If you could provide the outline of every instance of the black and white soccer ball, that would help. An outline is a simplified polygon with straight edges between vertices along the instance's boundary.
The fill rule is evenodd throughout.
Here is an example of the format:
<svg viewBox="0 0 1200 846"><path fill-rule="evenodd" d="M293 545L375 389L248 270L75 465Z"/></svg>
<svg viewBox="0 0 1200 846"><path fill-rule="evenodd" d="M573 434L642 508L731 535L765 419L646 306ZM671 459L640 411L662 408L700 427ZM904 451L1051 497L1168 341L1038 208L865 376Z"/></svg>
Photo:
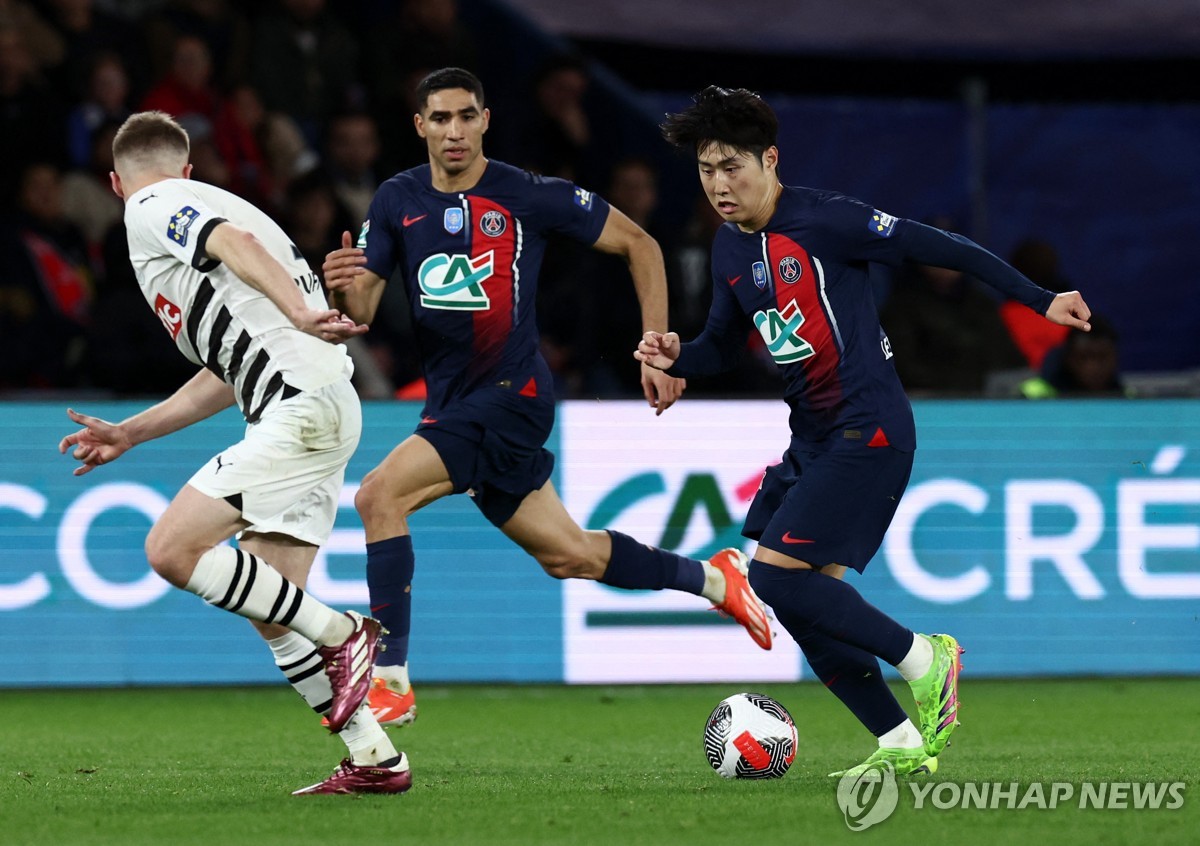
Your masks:
<svg viewBox="0 0 1200 846"><path fill-rule="evenodd" d="M752 779L780 778L785 774L794 760L797 749L796 727L790 714L779 702L763 694L742 692L722 700L709 716L704 733L704 749L709 763L723 778Z"/></svg>

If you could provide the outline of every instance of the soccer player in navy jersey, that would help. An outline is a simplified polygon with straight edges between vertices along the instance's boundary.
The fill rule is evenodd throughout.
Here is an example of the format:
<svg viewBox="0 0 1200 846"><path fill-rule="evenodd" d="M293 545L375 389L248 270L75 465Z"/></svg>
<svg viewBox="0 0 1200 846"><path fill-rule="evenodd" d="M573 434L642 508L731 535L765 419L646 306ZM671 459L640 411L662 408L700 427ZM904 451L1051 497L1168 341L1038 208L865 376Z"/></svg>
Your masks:
<svg viewBox="0 0 1200 846"><path fill-rule="evenodd" d="M415 128L428 145L429 163L400 173L379 186L354 249L346 232L342 248L329 254L323 267L334 305L363 323L372 321L385 284L395 271L402 280L412 310L428 398L418 428L364 478L355 501L366 531L371 610L389 631L368 702L382 724L411 723L416 710L407 669L414 556L407 518L425 505L449 494L468 493L487 519L530 554L555 578L590 578L624 589L677 589L701 595L742 624L763 649L771 648L770 625L745 576L745 555L724 549L706 563L652 548L616 531L584 531L567 513L550 479L554 456L543 447L555 419L551 374L539 351L534 305L539 268L548 233L558 232L628 261L647 331L667 329L666 283L661 252L656 242L626 216L594 194L561 179L540 177L483 156L482 143L490 118L480 80L465 70L449 68L433 72L418 85ZM685 382L644 366L641 377L647 401L661 413L679 397Z"/></svg>
<svg viewBox="0 0 1200 846"><path fill-rule="evenodd" d="M843 578L848 567L861 573L878 548L909 480L916 443L912 410L895 372L890 345L879 324L867 270L871 261L894 265L906 261L966 271L1056 323L1088 331L1090 311L1078 292L1055 294L1039 287L990 253L964 237L892 216L837 193L782 185L778 178L777 119L768 105L753 92L709 87L697 95L692 106L667 118L662 129L667 141L696 159L703 191L725 221L714 238L712 253L713 301L706 327L694 341L681 344L677 333L646 332L634 355L642 362L687 379L732 368L752 329L760 333L784 377L792 438L780 464L769 468L748 513L742 533L759 544L750 567L750 584L801 648L818 677L878 739L879 748L853 771L890 764L897 774L932 773L958 721L959 644L952 636L915 634L864 600ZM911 722L881 677L878 657L894 666L911 687L918 707L920 730Z"/></svg>

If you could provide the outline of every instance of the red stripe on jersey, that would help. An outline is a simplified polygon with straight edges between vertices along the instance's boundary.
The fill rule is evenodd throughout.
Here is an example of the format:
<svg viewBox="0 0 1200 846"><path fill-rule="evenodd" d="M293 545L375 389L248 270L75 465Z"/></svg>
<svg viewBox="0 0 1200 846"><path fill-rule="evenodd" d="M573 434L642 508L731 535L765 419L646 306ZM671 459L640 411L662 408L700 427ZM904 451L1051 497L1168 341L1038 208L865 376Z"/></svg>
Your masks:
<svg viewBox="0 0 1200 846"><path fill-rule="evenodd" d="M829 408L837 404L843 397L839 373L841 353L834 337L830 322L821 301L817 271L806 250L787 236L769 232L767 247L770 269L775 287L777 307L781 313L787 313L793 300L805 319L798 334L812 346L815 354L797 363L805 369L806 398L814 409ZM801 268L800 277L793 283L786 282L780 270L780 261L790 256L798 260Z"/></svg>
<svg viewBox="0 0 1200 846"><path fill-rule="evenodd" d="M470 367L473 373L485 372L500 363L513 328L514 312L514 288L513 267L516 250L516 221L508 210L487 197L469 194L471 238L471 258L477 258L492 252L493 273L482 285L490 303L488 310L473 312L473 353ZM497 235L490 235L484 227L486 214L491 224L490 231L498 231ZM494 222L499 214L503 220L502 228Z"/></svg>

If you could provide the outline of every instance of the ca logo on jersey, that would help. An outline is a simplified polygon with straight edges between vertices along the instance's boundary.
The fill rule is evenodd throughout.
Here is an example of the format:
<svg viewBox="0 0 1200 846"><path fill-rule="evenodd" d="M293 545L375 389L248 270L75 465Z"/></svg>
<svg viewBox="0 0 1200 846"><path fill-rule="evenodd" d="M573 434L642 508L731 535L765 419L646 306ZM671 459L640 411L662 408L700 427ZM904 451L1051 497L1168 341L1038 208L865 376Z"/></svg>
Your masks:
<svg viewBox="0 0 1200 846"><path fill-rule="evenodd" d="M484 311L490 308L490 300L483 289L483 282L492 276L494 271L493 251L474 258L460 254L450 255L441 253L430 256L423 261L418 270L418 282L422 291L421 304L429 308L451 310Z"/></svg>
<svg viewBox="0 0 1200 846"><path fill-rule="evenodd" d="M808 358L815 354L813 347L798 333L805 319L794 299L783 310L773 309L757 311L753 317L753 321L766 343L769 352L778 364L794 363Z"/></svg>

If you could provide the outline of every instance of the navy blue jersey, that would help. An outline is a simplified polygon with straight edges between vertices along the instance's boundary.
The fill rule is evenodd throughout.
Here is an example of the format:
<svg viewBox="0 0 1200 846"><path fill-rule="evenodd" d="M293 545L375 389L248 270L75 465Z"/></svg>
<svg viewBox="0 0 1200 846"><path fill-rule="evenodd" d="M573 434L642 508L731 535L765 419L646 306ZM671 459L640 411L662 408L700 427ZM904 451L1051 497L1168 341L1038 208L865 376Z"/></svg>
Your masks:
<svg viewBox="0 0 1200 846"><path fill-rule="evenodd" d="M537 280L548 234L554 231L591 245L600 237L610 209L605 200L562 179L541 177L491 159L478 183L466 192L444 193L433 188L429 164L402 172L383 183L374 196L357 245L365 250L368 269L386 280L397 270L403 279L414 322L428 392L426 413L434 413L483 385L507 383L516 389L552 398L549 370L540 353L535 317Z"/></svg>
<svg viewBox="0 0 1200 846"><path fill-rule="evenodd" d="M895 371L890 346L881 327L868 276L869 262L897 265L906 260L964 270L1043 314L1055 295L1035 285L998 258L966 238L883 213L844 195L798 187L784 187L772 218L763 230L747 234L728 222L715 235L712 258L714 297L706 328L696 340L684 344L671 375L698 376L730 368L745 347L749 330L757 329L785 379L785 399L791 408L790 424L794 439L817 449L829 447L832 438L858 438L908 451L916 448L912 411Z"/></svg>

